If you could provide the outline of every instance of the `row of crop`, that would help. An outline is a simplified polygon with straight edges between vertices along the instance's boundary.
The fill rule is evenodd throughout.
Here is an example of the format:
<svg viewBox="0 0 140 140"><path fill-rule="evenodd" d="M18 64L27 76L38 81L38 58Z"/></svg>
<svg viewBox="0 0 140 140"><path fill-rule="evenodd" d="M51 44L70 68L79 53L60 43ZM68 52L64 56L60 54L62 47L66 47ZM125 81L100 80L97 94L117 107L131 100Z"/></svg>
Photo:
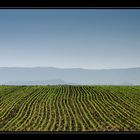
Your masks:
<svg viewBox="0 0 140 140"><path fill-rule="evenodd" d="M47 132L47 129L46 129L51 119L51 108L50 103L52 96L53 93L54 95L55 88L51 88L47 93L46 97L45 95L44 97L44 101L42 106L44 109L44 113L41 114L44 116L41 117L40 126L38 123L38 127L35 127L35 129L33 128L35 130L39 130L43 131L46 130Z"/></svg>
<svg viewBox="0 0 140 140"><path fill-rule="evenodd" d="M28 116L24 121L20 127L20 129L24 130L22 131L29 130L35 130L33 131L37 130L37 127L39 127L39 121L42 119L41 116L42 109L45 107L42 106L42 102L44 102L45 96L46 96L50 95L48 94L50 89L45 88L41 87L43 88L37 91L39 92L35 93L39 95L36 97L36 101L35 99L32 104L31 104L29 108L33 108L29 110L28 111L29 116L28 114Z"/></svg>
<svg viewBox="0 0 140 140"><path fill-rule="evenodd" d="M0 98L0 108L4 108L4 105L10 105L6 103L8 103L14 100L13 99L15 96L16 98L17 93L18 95L17 91L21 89L20 87L14 87L16 88L11 89L13 88L8 88L4 90L0 91L2 92Z"/></svg>
<svg viewBox="0 0 140 140"><path fill-rule="evenodd" d="M86 116L85 116L88 123L89 127L88 129L92 131L95 130L97 130L97 128L101 127L97 120L95 119L93 114L94 110L92 108L92 111L90 111L91 105L90 107L88 101L87 103L87 98L86 97L87 93L82 90L81 87L75 87L75 91L76 90L78 95L80 96L79 101L79 103L81 103L82 110Z"/></svg>
<svg viewBox="0 0 140 140"><path fill-rule="evenodd" d="M139 93L140 89L136 87L108 86L28 86L22 87L4 87L0 87L0 115L0 130L3 131L51 131L95 131L102 130L100 131L111 130L140 130L140 106L138 101L137 103L137 99L140 99Z"/></svg>
<svg viewBox="0 0 140 140"><path fill-rule="evenodd" d="M130 110L132 108L133 109L137 109L133 111L136 113L138 111L140 111L140 90L139 93L135 92L137 90L133 88L129 89L126 88L125 90L119 90L117 93L118 94L121 98L122 99L126 102L127 102L127 105L128 103ZM113 90L111 91L116 93L111 87L110 86L110 90ZM138 112L137 115L140 115L140 112Z"/></svg>
<svg viewBox="0 0 140 140"><path fill-rule="evenodd" d="M60 116L61 117L58 117L57 121L58 119L58 128L57 126L55 130L58 131L65 131L66 129L67 124L69 120L67 120L67 115L65 111L66 106L65 103L63 105L63 99L64 101L66 96L63 96L67 93L64 93L63 88L61 85L59 89L58 90L58 92L59 96L56 101L57 105L58 113Z"/></svg>
<svg viewBox="0 0 140 140"><path fill-rule="evenodd" d="M92 115L96 121L96 123L98 123L96 130L103 130L103 129L105 126L104 122L106 122L106 120L104 116L106 114L102 114L100 111L100 106L97 105L99 104L97 104L95 99L94 96L91 96L95 93L89 91L84 85L83 87L81 87L79 91L84 93L85 91L86 99L86 105L88 106L88 110L92 113Z"/></svg>
<svg viewBox="0 0 140 140"><path fill-rule="evenodd" d="M18 111L16 115L3 127L0 129L9 130L15 130L15 127L16 129L18 125L20 125L19 123L24 119L22 118L26 118L26 117L28 110L32 109L30 107L31 103L35 100L33 99L36 99L36 96L40 94L36 94L38 91L38 89L32 88L34 89L30 88L27 93L31 95L24 101L23 102Z"/></svg>
<svg viewBox="0 0 140 140"><path fill-rule="evenodd" d="M139 121L140 117L140 115L139 117L140 112L137 111L139 110L134 109L133 106L129 100L129 103L127 99L129 98L125 98L125 96L120 92L116 92L118 93L114 92L111 88L110 92L113 99L117 102L118 102L119 106L121 103L122 109L123 107L123 112L125 112L125 110L129 113L127 114L131 114L129 115L132 119L136 119L134 120L138 122L136 123L140 123ZM135 102L135 100L132 101ZM105 92L104 90L103 92Z"/></svg>
<svg viewBox="0 0 140 140"><path fill-rule="evenodd" d="M106 104L106 107L108 103L109 105L109 107L112 108L112 113L114 110L114 116L116 116L116 119L115 120L121 121L120 123L124 125L126 127L128 128L126 129L131 129L131 127L135 128L136 125L138 128L137 124L139 124L139 120L138 122L137 119L134 118L137 116L135 116L127 109L123 107L123 103L125 103L120 99L118 94L117 93L113 94L110 90L110 92L105 92L105 90L102 91L102 89L100 86L100 90L102 94L100 94L105 96L103 97L106 97L104 101L103 99L103 104L107 103Z"/></svg>
<svg viewBox="0 0 140 140"><path fill-rule="evenodd" d="M45 118L47 114L45 112L45 101L46 103L50 94L50 90L51 92L53 91L49 88L43 88L46 89L42 92L39 93L42 94L40 100L38 100L37 105L38 105L38 109L35 115L33 115L33 118L31 123L27 125L29 126L26 128L29 128L34 131L39 130L41 130L42 123Z"/></svg>
<svg viewBox="0 0 140 140"><path fill-rule="evenodd" d="M56 97L59 95L57 94L56 93L57 88L54 87L54 89L50 96L49 101L47 105L48 110L49 114L48 120L46 121L46 125L44 126L44 130L47 131L51 131L53 129L56 122L56 116L57 118L56 113L55 109L57 109L55 107Z"/></svg>
<svg viewBox="0 0 140 140"><path fill-rule="evenodd" d="M52 108L54 112L55 115L54 120L52 123L53 124L50 129L50 131L56 131L58 127L59 128L60 127L61 119L60 108L61 110L60 106L59 101L60 103L60 95L62 94L59 93L60 87L56 89L55 92L56 96L53 96L54 98L52 102Z"/></svg>
<svg viewBox="0 0 140 140"><path fill-rule="evenodd" d="M36 124L35 120L36 121L37 120L36 117L38 115L40 108L40 103L39 101L40 99L43 95L44 90L45 90L44 88L41 88L36 92L37 96L35 97L33 97L29 104L27 108L29 109L26 111L26 116L24 116L19 120L21 121L19 127L16 128L16 130L20 130L24 131L26 130L30 130L30 124L33 118L34 120L35 118L34 124Z"/></svg>
<svg viewBox="0 0 140 140"><path fill-rule="evenodd" d="M108 92L107 94L106 92L101 90L101 89L100 87L100 92L98 91L97 93L101 95L103 95L104 99L103 101L102 99L102 105L103 103L106 107L107 108L109 109L111 114L114 114L111 116L109 116L109 118L113 117L115 122L116 123L122 125L122 124L124 125L119 128L122 128L124 127L124 129L126 128L130 128L130 127L133 123L126 119L127 118L129 114L126 114L125 111L120 104L119 104L111 98L109 97L112 97L112 93Z"/></svg>
<svg viewBox="0 0 140 140"><path fill-rule="evenodd" d="M67 113L69 116L69 125L68 129L69 131L73 131L77 129L75 129L76 127L74 126L78 126L77 121L77 116L75 116L76 114L75 115L75 110L71 109L75 107L74 105L73 107L73 98L72 97L73 95L70 88L67 86L65 88L65 92L64 93L66 94L65 98L65 102Z"/></svg>
<svg viewBox="0 0 140 140"><path fill-rule="evenodd" d="M61 87L62 91L61 89L61 97L59 103L60 101L61 108L64 108L62 110L62 114L64 114L63 117L64 115L64 119L62 118L63 119L62 121L64 124L64 128L63 126L62 131L71 131L72 129L72 120L73 116L71 115L73 115L70 109L69 108L69 104L68 104L70 101L69 96L68 98L69 94L67 89L69 88L62 86ZM59 128L58 130L60 130Z"/></svg>
<svg viewBox="0 0 140 140"><path fill-rule="evenodd" d="M108 128L106 127L111 127L113 126L116 130L120 127L120 123L117 123L113 121L117 118L114 118L113 114L109 108L105 105L103 100L101 100L102 98L100 93L99 95L99 91L100 90L96 91L89 87L85 87L87 88L85 90L90 93L89 94L91 97L91 101L96 109L96 110L98 113L101 119L101 122L99 119L99 121L104 127L103 126L102 130L106 130Z"/></svg>
<svg viewBox="0 0 140 140"><path fill-rule="evenodd" d="M130 128L130 127L133 123L126 119L128 114L126 114L120 104L119 105L116 101L112 100L111 95L111 93L100 92L103 94L104 94L104 96L105 100L103 101L107 108L108 107L110 110L112 114L113 112L113 117L116 119L114 119L117 124L118 122L118 124L123 126L119 127L122 128L126 129Z"/></svg>
<svg viewBox="0 0 140 140"><path fill-rule="evenodd" d="M1 119L2 118L6 118L17 104L19 103L21 99L25 97L27 94L28 93L24 93L23 94L22 89L21 87L20 89L16 90L15 91L10 93L11 94L10 97L6 98L4 103L2 104L1 104L0 108L1 110L0 115L1 113L0 118Z"/></svg>
<svg viewBox="0 0 140 140"><path fill-rule="evenodd" d="M68 98L69 104L69 105L71 109L73 112L73 120L74 118L72 126L73 127L73 131L80 131L81 129L85 130L86 129L84 123L85 125L85 122L82 115L84 114L81 114L81 109L80 111L81 103L80 105L77 101L77 95L79 95L75 93L74 86L69 86L68 88L69 96L69 100Z"/></svg>

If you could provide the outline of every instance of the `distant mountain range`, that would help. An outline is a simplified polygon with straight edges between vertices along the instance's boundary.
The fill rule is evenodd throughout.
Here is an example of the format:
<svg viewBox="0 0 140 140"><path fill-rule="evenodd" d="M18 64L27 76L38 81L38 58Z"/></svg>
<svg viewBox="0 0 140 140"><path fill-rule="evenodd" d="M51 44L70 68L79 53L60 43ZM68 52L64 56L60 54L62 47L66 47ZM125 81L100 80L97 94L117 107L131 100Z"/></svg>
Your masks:
<svg viewBox="0 0 140 140"><path fill-rule="evenodd" d="M68 84L72 84L91 85L140 85L140 68L136 68L116 69L102 69L96 70L76 68L64 68L44 67L24 68L22 67L1 67L0 70L0 84L13 85L51 85Z"/></svg>
<svg viewBox="0 0 140 140"><path fill-rule="evenodd" d="M40 80L36 81L38 80L30 81L11 81L4 83L7 85L63 85L68 84L66 82L60 79L53 79L53 80L39 81Z"/></svg>

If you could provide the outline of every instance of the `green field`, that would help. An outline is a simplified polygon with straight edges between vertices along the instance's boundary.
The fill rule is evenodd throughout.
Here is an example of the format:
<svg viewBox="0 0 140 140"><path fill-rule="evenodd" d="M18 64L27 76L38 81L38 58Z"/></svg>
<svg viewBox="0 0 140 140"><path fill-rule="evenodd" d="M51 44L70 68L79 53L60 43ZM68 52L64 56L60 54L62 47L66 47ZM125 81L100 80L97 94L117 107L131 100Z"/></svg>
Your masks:
<svg viewBox="0 0 140 140"><path fill-rule="evenodd" d="M62 86L0 86L0 131L140 131L140 86L71 86L66 85Z"/></svg>

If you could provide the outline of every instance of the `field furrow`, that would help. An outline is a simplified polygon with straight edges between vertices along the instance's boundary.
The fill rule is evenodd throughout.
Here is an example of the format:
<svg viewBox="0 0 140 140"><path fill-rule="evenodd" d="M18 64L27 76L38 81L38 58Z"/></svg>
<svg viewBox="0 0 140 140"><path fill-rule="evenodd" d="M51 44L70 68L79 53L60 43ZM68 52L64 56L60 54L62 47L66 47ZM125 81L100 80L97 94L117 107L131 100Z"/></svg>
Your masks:
<svg viewBox="0 0 140 140"><path fill-rule="evenodd" d="M0 86L0 131L63 131L68 132L73 131L135 131L140 131L140 86L104 86L64 85L54 85L52 86Z"/></svg>

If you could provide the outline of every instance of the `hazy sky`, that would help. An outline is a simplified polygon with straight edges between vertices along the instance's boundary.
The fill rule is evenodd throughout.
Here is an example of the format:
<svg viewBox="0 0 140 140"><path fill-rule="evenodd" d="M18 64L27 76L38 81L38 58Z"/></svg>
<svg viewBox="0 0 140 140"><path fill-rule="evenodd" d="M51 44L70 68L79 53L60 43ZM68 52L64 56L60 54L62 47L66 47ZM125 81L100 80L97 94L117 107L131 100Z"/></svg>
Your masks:
<svg viewBox="0 0 140 140"><path fill-rule="evenodd" d="M49 66L67 68L71 68L75 67L82 68L98 69L107 68L116 68L139 67L140 65L140 9L131 9L127 10L115 9L108 10L104 9L82 9L76 10L72 9L68 9L34 10L5 10L0 9L0 67L11 67L18 66L22 67L43 66Z"/></svg>

